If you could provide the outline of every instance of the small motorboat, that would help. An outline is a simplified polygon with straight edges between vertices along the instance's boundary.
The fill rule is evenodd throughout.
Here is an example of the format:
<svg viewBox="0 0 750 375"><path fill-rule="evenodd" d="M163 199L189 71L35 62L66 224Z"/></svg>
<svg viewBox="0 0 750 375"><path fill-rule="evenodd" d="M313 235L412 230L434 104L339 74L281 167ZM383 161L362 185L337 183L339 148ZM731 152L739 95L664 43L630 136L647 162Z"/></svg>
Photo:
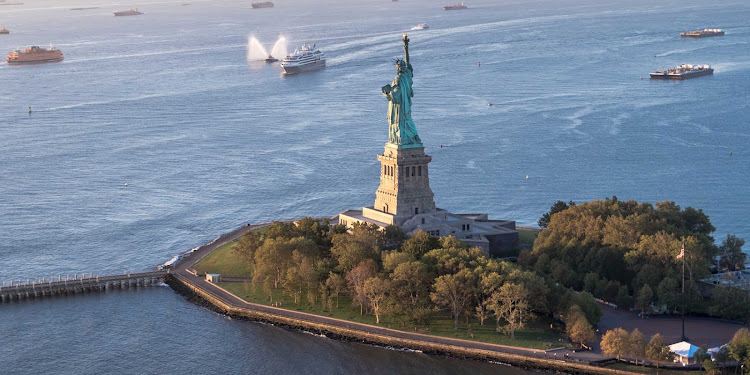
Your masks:
<svg viewBox="0 0 750 375"><path fill-rule="evenodd" d="M424 30L429 29L429 25L425 23L423 23L411 28L413 29L411 30Z"/></svg>
<svg viewBox="0 0 750 375"><path fill-rule="evenodd" d="M273 57L274 56L269 55L264 61L267 63L271 63L276 62L279 60Z"/></svg>

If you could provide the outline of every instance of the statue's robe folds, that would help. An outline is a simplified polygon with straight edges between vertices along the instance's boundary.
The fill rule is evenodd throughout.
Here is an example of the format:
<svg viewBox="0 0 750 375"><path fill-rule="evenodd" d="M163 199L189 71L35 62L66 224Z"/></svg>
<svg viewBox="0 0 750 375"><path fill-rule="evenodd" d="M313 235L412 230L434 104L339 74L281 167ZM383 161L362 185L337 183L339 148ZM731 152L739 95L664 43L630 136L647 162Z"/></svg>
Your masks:
<svg viewBox="0 0 750 375"><path fill-rule="evenodd" d="M410 65L400 71L398 75L394 78L391 91L385 95L389 101L389 110L388 114L389 128L389 143L397 145L420 145L422 144L411 116L411 108L413 93L412 83L413 81L413 71Z"/></svg>

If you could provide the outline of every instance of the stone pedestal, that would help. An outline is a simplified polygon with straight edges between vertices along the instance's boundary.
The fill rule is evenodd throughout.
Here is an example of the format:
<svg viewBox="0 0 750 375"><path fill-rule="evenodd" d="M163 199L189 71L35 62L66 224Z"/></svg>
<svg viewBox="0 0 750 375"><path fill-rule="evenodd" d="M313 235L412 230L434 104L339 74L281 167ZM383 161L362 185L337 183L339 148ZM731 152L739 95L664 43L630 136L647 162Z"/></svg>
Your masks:
<svg viewBox="0 0 750 375"><path fill-rule="evenodd" d="M434 194L429 185L429 170L428 165L433 158L425 154L423 147L411 148L399 148L395 145L387 144L383 154L377 156L381 164L380 185L377 190L374 206L363 211L365 217L395 225L399 225L415 215L435 212ZM390 215L392 219L387 220Z"/></svg>

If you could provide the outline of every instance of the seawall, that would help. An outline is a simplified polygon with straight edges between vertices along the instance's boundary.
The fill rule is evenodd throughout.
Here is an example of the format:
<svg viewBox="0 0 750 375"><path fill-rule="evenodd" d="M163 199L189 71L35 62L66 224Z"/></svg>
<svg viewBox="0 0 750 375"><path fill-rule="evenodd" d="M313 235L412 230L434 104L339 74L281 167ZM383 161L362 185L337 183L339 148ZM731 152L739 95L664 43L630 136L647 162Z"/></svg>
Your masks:
<svg viewBox="0 0 750 375"><path fill-rule="evenodd" d="M375 345L417 350L428 354L486 361L496 361L527 369L538 369L578 374L633 374L632 372L598 367L580 363L575 363L479 349L394 337L357 329L350 329L333 325L318 323L255 310L249 308L233 306L211 292L193 284L187 279L175 274L169 274L166 281L177 292L184 295L194 302L207 307L217 312L236 318L248 320L265 322L292 329L302 330L324 335L330 338L346 341L352 341Z"/></svg>

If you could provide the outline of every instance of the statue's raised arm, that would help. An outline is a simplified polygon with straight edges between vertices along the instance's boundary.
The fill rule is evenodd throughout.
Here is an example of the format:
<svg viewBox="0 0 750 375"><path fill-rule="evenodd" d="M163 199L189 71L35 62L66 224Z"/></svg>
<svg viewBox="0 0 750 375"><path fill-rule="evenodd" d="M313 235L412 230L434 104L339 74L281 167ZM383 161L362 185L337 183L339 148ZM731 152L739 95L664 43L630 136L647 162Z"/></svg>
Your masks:
<svg viewBox="0 0 750 375"><path fill-rule="evenodd" d="M405 32L403 35L403 39L402 39L404 46L405 57L405 61L407 66L410 70L413 70L411 64L410 65L409 50L409 41L408 36Z"/></svg>

